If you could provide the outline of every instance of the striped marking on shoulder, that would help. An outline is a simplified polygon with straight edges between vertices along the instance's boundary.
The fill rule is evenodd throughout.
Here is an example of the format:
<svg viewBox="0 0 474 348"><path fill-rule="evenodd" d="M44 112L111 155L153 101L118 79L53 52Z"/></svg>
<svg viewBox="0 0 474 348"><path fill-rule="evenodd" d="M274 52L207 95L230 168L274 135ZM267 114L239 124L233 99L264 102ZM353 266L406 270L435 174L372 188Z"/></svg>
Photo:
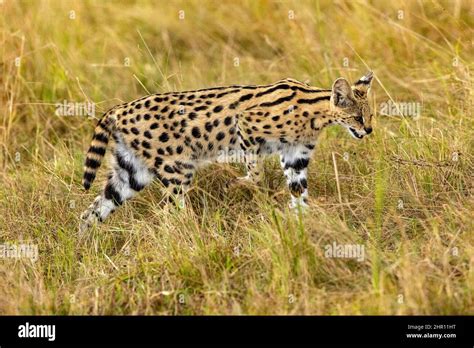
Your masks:
<svg viewBox="0 0 474 348"><path fill-rule="evenodd" d="M294 91L292 94L282 97L270 102L265 102L260 104L259 106L264 107L269 107L277 105L285 102L290 101L296 96L296 92Z"/></svg>
<svg viewBox="0 0 474 348"><path fill-rule="evenodd" d="M329 100L330 100L331 97L329 96L320 96L322 97L318 97L310 99L298 99L297 102L299 104L314 104L322 101Z"/></svg>

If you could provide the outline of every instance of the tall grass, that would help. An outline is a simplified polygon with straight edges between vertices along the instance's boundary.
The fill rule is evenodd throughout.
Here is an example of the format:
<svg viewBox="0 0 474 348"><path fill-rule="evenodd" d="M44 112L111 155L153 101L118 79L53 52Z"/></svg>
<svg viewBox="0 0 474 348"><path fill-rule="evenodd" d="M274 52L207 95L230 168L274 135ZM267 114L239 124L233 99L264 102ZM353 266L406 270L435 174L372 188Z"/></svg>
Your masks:
<svg viewBox="0 0 474 348"><path fill-rule="evenodd" d="M474 137L472 61L473 9L470 1L238 1L103 1L1 1L0 148L0 243L38 245L39 260L0 258L0 314L472 314L474 309L474 258L473 141ZM98 115L114 104L151 93L219 85L269 83L288 76L327 88L339 75L354 80L371 68L377 73L372 92L372 105L377 113L384 101L422 104L420 117L376 115L373 134L358 143L339 128L325 130L309 170L310 211L297 217L286 208L289 197L277 160L267 159L263 187L228 184L244 170L240 165L214 165L201 171L189 195L188 209L180 211L163 204L158 184L144 191L81 241L77 237L78 216L102 188L97 183L88 194L80 186L83 156L95 122L87 117L56 117L56 103L94 101ZM324 248L334 243L364 245L364 260L328 257ZM98 183L106 176L103 167Z"/></svg>

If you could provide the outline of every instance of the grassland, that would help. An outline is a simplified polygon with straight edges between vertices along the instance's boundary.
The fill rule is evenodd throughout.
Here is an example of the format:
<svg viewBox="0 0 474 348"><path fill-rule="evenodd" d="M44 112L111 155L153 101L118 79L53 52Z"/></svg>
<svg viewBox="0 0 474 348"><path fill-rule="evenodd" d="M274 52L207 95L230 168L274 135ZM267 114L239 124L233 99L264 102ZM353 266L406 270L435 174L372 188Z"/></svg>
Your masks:
<svg viewBox="0 0 474 348"><path fill-rule="evenodd" d="M38 260L0 258L0 314L474 314L473 83L473 6L471 1L192 1L4 1L0 2L0 177L0 243L37 245L39 254ZM188 209L181 211L163 205L159 185L152 186L80 241L77 236L78 216L99 191L107 170L103 169L91 192L85 193L80 183L83 159L95 121L87 117L63 117L55 115L57 102L95 102L97 116L111 106L149 93L202 88L216 85L270 83L287 76L328 88L339 75L354 80L371 68L377 76L372 89L372 105L377 113L372 136L356 142L343 129L329 128L322 136L310 168L310 213L297 217L287 210L288 193L277 160L267 159L263 187L247 185L229 186L228 182L243 172L242 165L213 165L200 172L189 196ZM326 257L325 245L363 244L366 256L363 261ZM388 101L422 106L419 117L380 114L381 104Z"/></svg>

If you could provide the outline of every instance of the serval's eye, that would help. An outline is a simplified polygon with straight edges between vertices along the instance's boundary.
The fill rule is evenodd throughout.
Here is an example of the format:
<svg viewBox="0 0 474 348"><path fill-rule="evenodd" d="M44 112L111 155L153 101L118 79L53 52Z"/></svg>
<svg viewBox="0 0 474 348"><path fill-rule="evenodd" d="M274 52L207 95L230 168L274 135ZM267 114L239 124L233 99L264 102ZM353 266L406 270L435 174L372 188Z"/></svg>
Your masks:
<svg viewBox="0 0 474 348"><path fill-rule="evenodd" d="M357 116L354 118L356 122L363 123L363 121L364 121L362 116Z"/></svg>

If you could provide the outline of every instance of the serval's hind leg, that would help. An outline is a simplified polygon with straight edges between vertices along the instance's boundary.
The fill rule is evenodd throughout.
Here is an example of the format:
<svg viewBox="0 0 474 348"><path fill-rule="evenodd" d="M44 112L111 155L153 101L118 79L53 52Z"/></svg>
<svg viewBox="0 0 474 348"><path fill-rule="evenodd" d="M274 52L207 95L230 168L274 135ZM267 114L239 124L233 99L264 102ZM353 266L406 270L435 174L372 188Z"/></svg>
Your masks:
<svg viewBox="0 0 474 348"><path fill-rule="evenodd" d="M109 175L107 183L102 193L96 197L93 203L81 214L79 231L81 235L94 224L98 222L102 222L121 205L127 200L133 197L136 193L140 191L152 181L154 176L145 165L135 156L131 150L122 143L118 141L113 158L114 162L113 169Z"/></svg>

